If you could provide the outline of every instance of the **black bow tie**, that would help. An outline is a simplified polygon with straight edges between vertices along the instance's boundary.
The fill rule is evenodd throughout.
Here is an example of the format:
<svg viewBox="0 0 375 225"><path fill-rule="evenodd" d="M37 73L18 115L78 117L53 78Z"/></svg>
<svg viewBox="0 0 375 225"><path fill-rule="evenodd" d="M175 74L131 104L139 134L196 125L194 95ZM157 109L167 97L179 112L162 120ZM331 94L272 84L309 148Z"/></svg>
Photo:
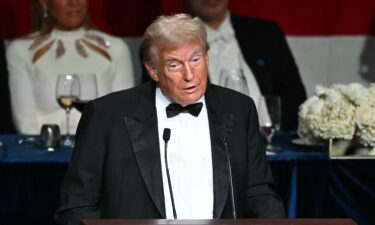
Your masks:
<svg viewBox="0 0 375 225"><path fill-rule="evenodd" d="M184 107L176 103L172 103L168 105L166 109L167 117L168 118L174 117L183 112L188 112L192 115L196 117L198 116L201 111L203 105L204 104L200 102L194 104L188 105Z"/></svg>

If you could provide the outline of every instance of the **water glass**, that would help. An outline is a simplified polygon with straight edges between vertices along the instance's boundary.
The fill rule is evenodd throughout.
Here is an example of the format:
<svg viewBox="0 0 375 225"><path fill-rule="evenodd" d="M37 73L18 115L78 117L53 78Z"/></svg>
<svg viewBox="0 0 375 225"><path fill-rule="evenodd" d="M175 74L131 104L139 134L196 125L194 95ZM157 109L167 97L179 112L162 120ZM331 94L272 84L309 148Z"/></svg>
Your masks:
<svg viewBox="0 0 375 225"><path fill-rule="evenodd" d="M247 95L249 94L246 78L245 77L242 69L222 69L220 74L219 83L220 86L226 87Z"/></svg>
<svg viewBox="0 0 375 225"><path fill-rule="evenodd" d="M272 146L272 139L275 133L280 129L281 125L281 100L279 96L265 95L260 97L258 104L258 112L260 127L262 133L266 139L267 143L266 150L269 151L275 151L280 149L276 146Z"/></svg>
<svg viewBox="0 0 375 225"><path fill-rule="evenodd" d="M42 145L43 147L47 148L48 151L53 151L57 148L59 147L60 137L60 130L58 125L56 124L45 124L43 125L42 125L40 133L41 137Z"/></svg>

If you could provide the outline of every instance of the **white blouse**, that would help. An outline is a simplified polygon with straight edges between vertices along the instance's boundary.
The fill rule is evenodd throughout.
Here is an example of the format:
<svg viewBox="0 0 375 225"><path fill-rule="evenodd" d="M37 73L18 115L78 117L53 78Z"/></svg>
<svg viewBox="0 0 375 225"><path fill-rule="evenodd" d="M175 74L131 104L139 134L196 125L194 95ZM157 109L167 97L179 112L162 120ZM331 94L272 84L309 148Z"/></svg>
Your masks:
<svg viewBox="0 0 375 225"><path fill-rule="evenodd" d="M66 130L66 120L65 111L57 104L55 93L56 82L58 74L75 73L92 73L96 74L98 86L98 96L102 96L114 91L133 87L135 84L130 52L128 46L120 39L98 31L87 31L83 29L79 29L74 31L64 31L54 30L44 38L36 35L13 41L7 49L7 56L12 112L14 122L19 133L26 134L39 134L42 124L53 123L59 125L62 133L65 134ZM70 114L70 132L74 134L80 118L81 113L75 109L72 109Z"/></svg>

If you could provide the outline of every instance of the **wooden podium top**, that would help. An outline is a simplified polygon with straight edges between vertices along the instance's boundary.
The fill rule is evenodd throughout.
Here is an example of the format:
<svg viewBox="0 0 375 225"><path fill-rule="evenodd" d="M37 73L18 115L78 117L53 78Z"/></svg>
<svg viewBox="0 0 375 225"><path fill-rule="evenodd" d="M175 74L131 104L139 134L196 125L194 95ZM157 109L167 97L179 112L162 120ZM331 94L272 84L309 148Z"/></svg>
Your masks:
<svg viewBox="0 0 375 225"><path fill-rule="evenodd" d="M354 221L350 219L239 219L235 220L231 219L225 219L203 220L176 220L154 219L143 219L139 220L119 219L97 219L95 220L84 220L80 223L83 225L357 225Z"/></svg>

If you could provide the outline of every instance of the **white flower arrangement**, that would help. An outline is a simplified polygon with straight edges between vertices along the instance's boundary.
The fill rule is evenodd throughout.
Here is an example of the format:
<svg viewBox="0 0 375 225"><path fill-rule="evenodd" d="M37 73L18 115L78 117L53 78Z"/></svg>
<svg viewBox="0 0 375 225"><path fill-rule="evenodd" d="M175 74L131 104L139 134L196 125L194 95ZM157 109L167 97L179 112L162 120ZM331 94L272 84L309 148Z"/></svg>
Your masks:
<svg viewBox="0 0 375 225"><path fill-rule="evenodd" d="M335 84L328 88L321 86L316 87L315 95L309 98L300 106L299 113L299 124L298 131L299 135L313 142L330 139L340 139L351 140L356 135L362 145L367 146L375 147L375 84L371 84L368 89L358 83L351 83L347 85L339 84Z"/></svg>

